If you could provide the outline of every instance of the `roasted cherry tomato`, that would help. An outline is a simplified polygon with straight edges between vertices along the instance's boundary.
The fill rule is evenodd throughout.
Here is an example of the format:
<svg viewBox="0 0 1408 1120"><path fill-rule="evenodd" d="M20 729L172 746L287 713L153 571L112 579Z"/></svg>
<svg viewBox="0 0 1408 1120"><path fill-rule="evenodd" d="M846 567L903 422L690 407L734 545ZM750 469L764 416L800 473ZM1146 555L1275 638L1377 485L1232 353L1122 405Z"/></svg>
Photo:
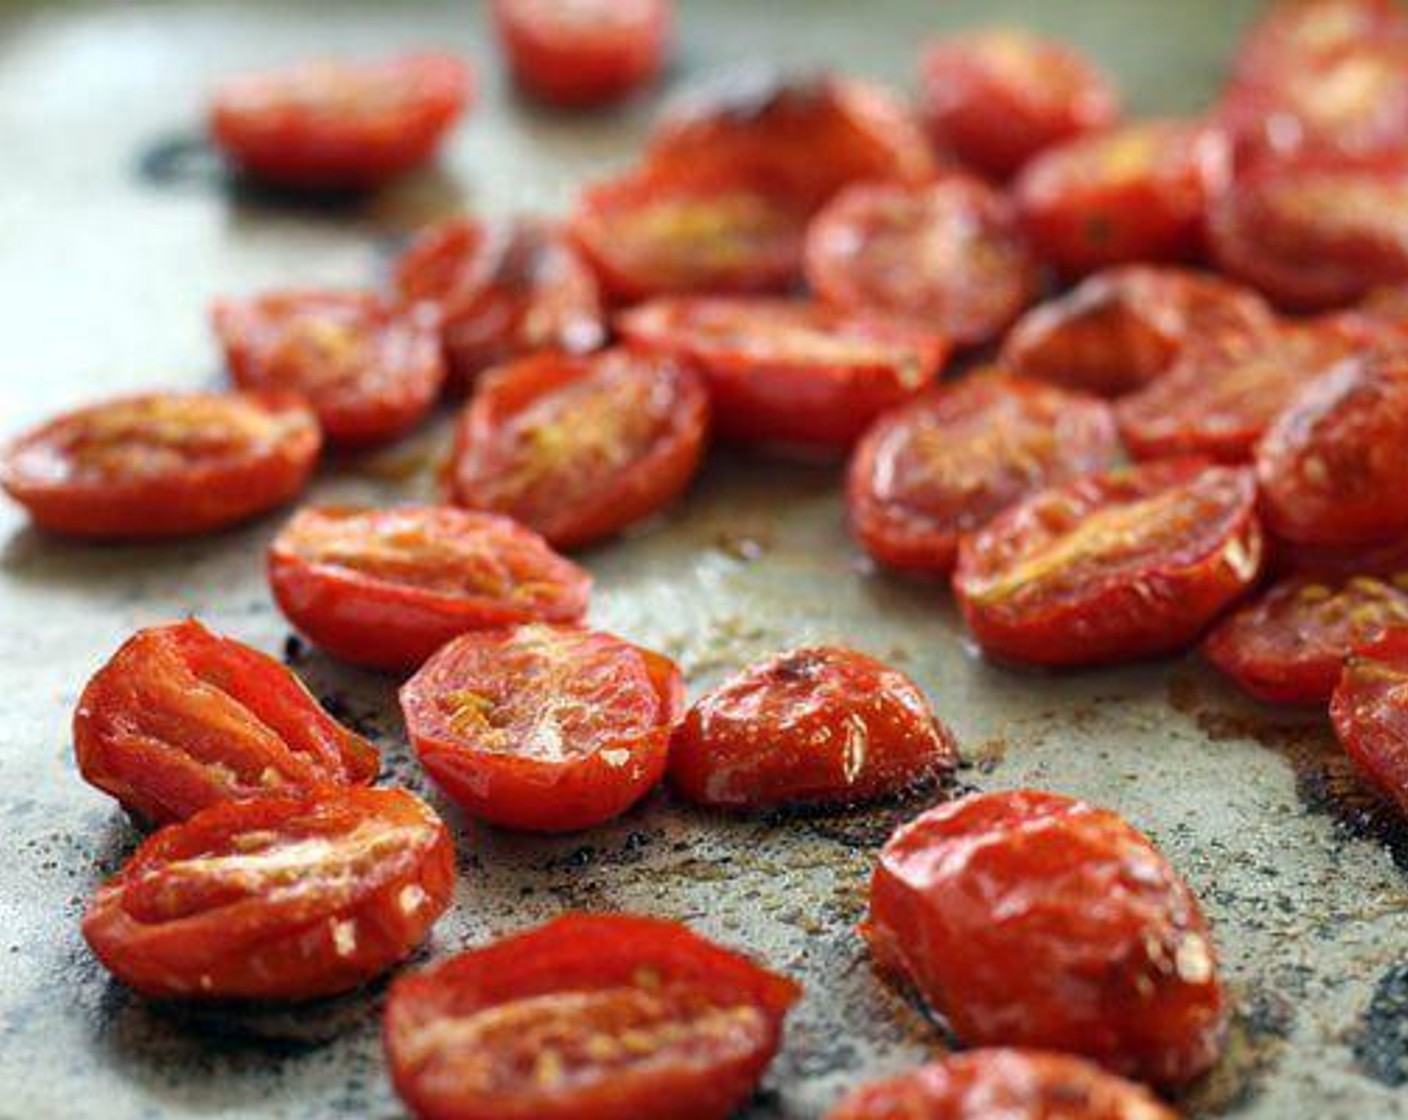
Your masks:
<svg viewBox="0 0 1408 1120"><path fill-rule="evenodd" d="M682 712L683 690L678 670L669 660L611 636L574 627L534 624L462 635L438 651L400 691L409 736L427 772L469 813L497 826L551 832L583 829L620 815L646 794L664 774L669 737Z"/></svg>
<svg viewBox="0 0 1408 1120"><path fill-rule="evenodd" d="M515 81L534 97L552 104L572 108L590 107L617 101L657 78L669 52L673 18L672 0L493 0L493 18Z"/></svg>
<svg viewBox="0 0 1408 1120"><path fill-rule="evenodd" d="M930 810L899 829L882 849L872 882L865 934L881 967L914 985L965 1044L1047 1048L1086 1056L1123 1075L1166 1087L1187 1083L1213 1066L1221 1051L1228 1012L1206 923L1193 893L1148 839L1115 813L1048 792L1014 791L972 795Z"/></svg>
<svg viewBox="0 0 1408 1120"><path fill-rule="evenodd" d="M977 529L1015 501L1035 491L1114 464L1120 451L1112 410L1104 402L1047 385L994 374L972 375L954 384L937 387L879 418L858 444L848 475L848 506L851 525L862 545L878 561L899 569L939 574L952 571L960 536Z"/></svg>
<svg viewBox="0 0 1408 1120"><path fill-rule="evenodd" d="M484 369L541 349L583 354L596 349L606 340L606 326L597 282L587 264L556 228L542 221L522 220L507 225L489 226L469 218L455 218L429 229L417 238L395 264L394 283L404 304L429 303L437 309L447 365L457 388L466 390Z"/></svg>
<svg viewBox="0 0 1408 1120"><path fill-rule="evenodd" d="M820 647L794 650L751 667L699 700L676 731L670 750L669 777L673 788L690 802L733 809L753 809L784 805L850 804L903 792L954 769L958 755L952 733L934 716L919 687L901 673L861 653L844 648Z"/></svg>
<svg viewBox="0 0 1408 1120"><path fill-rule="evenodd" d="M453 498L462 506L507 514L533 528L557 547L580 547L609 536L658 511L687 487L702 457L708 424L708 397L700 378L688 367L670 359L615 349L584 357L538 355L498 369L485 380L459 421L451 477Z"/></svg>
<svg viewBox="0 0 1408 1120"><path fill-rule="evenodd" d="M312 796L223 802L149 836L118 874L98 890L83 921L83 934L101 963L129 987L154 998L243 999L305 999L348 991L386 971L420 944L449 903L454 883L454 849L447 829L431 809L407 791L383 789L329 789Z"/></svg>
<svg viewBox="0 0 1408 1120"><path fill-rule="evenodd" d="M1408 285L1391 285L1374 289L1353 307L1320 316L1313 321L1320 327L1336 333L1348 343L1361 349L1390 350L1408 348Z"/></svg>
<svg viewBox="0 0 1408 1120"><path fill-rule="evenodd" d="M936 330L962 345L980 344L998 335L1031 301L1037 289L1036 267L1005 197L979 180L955 172L927 186L860 184L844 190L817 216L806 235L806 275L813 290L824 299L846 309L894 316Z"/></svg>
<svg viewBox="0 0 1408 1120"><path fill-rule="evenodd" d="M1408 19L1396 0L1279 0L1251 28L1238 46L1233 62L1236 79L1256 79L1269 73L1289 75L1321 58L1372 43L1408 38Z"/></svg>
<svg viewBox="0 0 1408 1120"><path fill-rule="evenodd" d="M779 1047L785 1015L801 994L798 985L696 935L678 923L636 916L571 914L398 980L391 990L384 1022L384 1039L395 1088L421 1120L625 1120L667 1116L672 1120L725 1120L750 1096Z"/></svg>
<svg viewBox="0 0 1408 1120"><path fill-rule="evenodd" d="M1395 801L1404 813L1408 815L1408 628L1398 627L1386 631L1378 640L1351 652L1332 697L1330 712L1337 736L1354 765L1375 787Z"/></svg>
<svg viewBox="0 0 1408 1120"><path fill-rule="evenodd" d="M998 179L1007 179L1042 150L1081 134L1110 128L1119 115L1119 97L1111 82L1084 57L1063 44L1016 29L986 29L941 40L927 49L921 62L921 111L931 139L940 151L952 153L961 162Z"/></svg>
<svg viewBox="0 0 1408 1120"><path fill-rule="evenodd" d="M370 783L377 775L380 760L373 746L331 718L289 670L272 658L237 641L215 635L194 620L142 630L127 641L86 686L75 712L73 731L79 769L87 781L115 797L126 808L157 824L182 820L214 803L230 799L297 795L328 786Z"/></svg>
<svg viewBox="0 0 1408 1120"><path fill-rule="evenodd" d="M248 390L290 390L304 397L314 410L329 441L347 447L365 447L393 440L424 418L436 400L446 373L434 316L419 308L400 313L369 292L296 290L272 293L251 299L217 301L211 317L235 383Z"/></svg>
<svg viewBox="0 0 1408 1120"><path fill-rule="evenodd" d="M326 61L301 64L285 70L245 76L227 81L216 90L210 110L210 127L215 143L236 166L259 179L283 187L324 190L366 189L429 162L443 137L473 98L473 80L468 66L452 56L425 53L374 63Z"/></svg>
<svg viewBox="0 0 1408 1120"><path fill-rule="evenodd" d="M1180 261L1198 257L1203 247L1203 217L1207 204L1223 190L1230 173L1230 146L1222 131L1196 122L1154 121L1127 125L1107 132L1077 138L1046 150L1023 169L1014 186L1017 207L1038 254L1065 275L1080 275L1108 265L1134 261Z"/></svg>
<svg viewBox="0 0 1408 1120"><path fill-rule="evenodd" d="M617 324L630 344L647 351L669 355L702 368L708 380L714 421L720 435L728 439L843 448L852 444L879 413L905 400L932 381L947 355L947 342L935 332L873 315L857 315L799 299L660 298L624 313Z"/></svg>
<svg viewBox="0 0 1408 1120"><path fill-rule="evenodd" d="M283 393L161 393L112 400L66 413L19 437L0 452L0 484L45 529L72 536L96 539L145 539L192 535L219 529L263 513L289 500L308 482L322 440L316 419L297 397Z"/></svg>
<svg viewBox="0 0 1408 1120"><path fill-rule="evenodd" d="M1109 1074L1092 1063L1066 1055L1032 1050L994 1048L955 1054L909 1072L859 1088L827 1115L827 1120L1137 1120L1178 1120L1177 1116L1144 1087Z"/></svg>
<svg viewBox="0 0 1408 1120"><path fill-rule="evenodd" d="M1000 659L1050 666L1096 664L1171 652L1190 644L1227 606L1253 585L1261 569L1263 539L1254 511L1256 488L1250 470L1207 466L1198 461L1166 460L1087 477L1037 493L1009 509L961 544L953 583L962 612L980 647Z"/></svg>
<svg viewBox="0 0 1408 1120"><path fill-rule="evenodd" d="M268 561L270 585L284 615L318 646L348 661L392 671L413 671L441 646L461 633L529 621L574 622L586 612L591 575L554 552L540 536L505 517L444 507L402 507L377 511L331 507L301 510L270 546Z"/></svg>

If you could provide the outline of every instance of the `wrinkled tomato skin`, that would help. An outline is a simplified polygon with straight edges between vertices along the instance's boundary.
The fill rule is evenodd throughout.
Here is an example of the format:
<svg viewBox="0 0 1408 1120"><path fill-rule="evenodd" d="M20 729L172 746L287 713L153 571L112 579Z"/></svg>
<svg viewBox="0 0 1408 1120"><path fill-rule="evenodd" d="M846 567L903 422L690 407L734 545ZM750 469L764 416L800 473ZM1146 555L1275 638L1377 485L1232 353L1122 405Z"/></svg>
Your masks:
<svg viewBox="0 0 1408 1120"><path fill-rule="evenodd" d="M532 621L575 622L585 614L591 583L590 574L554 552L539 536L505 517L445 507L403 507L379 511L327 507L300 511L271 544L267 559L269 583L282 613L314 644L345 661L391 672L412 672L448 641L465 632Z"/></svg>
<svg viewBox="0 0 1408 1120"><path fill-rule="evenodd" d="M1348 658L1330 703L1330 714L1336 735L1355 767L1377 789L1395 802L1403 813L1408 814L1408 720L1405 716L1405 684L1408 680L1408 629L1400 627L1386 631L1378 640L1358 648Z"/></svg>
<svg viewBox="0 0 1408 1120"><path fill-rule="evenodd" d="M1225 608L1254 585L1262 566L1263 538L1254 510L1256 489L1250 470L1208 466L1200 461L1165 460L1090 476L1040 492L1018 503L961 543L953 584L964 619L983 652L1000 660L1053 667L1099 664L1170 653L1191 644ZM1140 549L1127 557L1110 549Z"/></svg>
<svg viewBox="0 0 1408 1120"><path fill-rule="evenodd" d="M753 1091L780 1045L784 1018L801 993L798 985L698 936L679 923L624 914L599 915L575 913L465 953L396 982L387 1003L382 1031L394 1087L419 1120L634 1120L657 1116L680 1120L727 1120ZM631 1006L654 1008L657 1018L631 1032ZM622 1032L633 1033L634 1049L620 1045ZM728 1024L708 1017L726 1012Z"/></svg>
<svg viewBox="0 0 1408 1120"><path fill-rule="evenodd" d="M92 540L147 540L199 535L249 520L287 502L307 484L323 442L316 419L299 398L287 393L191 394L162 393L110 400L66 413L17 438L0 453L0 486L25 508L35 524L56 534Z"/></svg>
<svg viewBox="0 0 1408 1120"><path fill-rule="evenodd" d="M749 668L695 703L676 732L671 745L669 776L674 791L695 804L741 810L794 805L852 804L903 792L951 771L959 761L954 736L933 714L920 689L903 674L863 654L843 648L821 647L793 650Z"/></svg>
<svg viewBox="0 0 1408 1120"><path fill-rule="evenodd" d="M129 987L151 998L304 1000L347 992L386 971L417 947L449 904L455 876L453 843L445 826L428 806L406 791L387 789L325 790L312 797L223 802L151 835L116 876L99 888L83 920L83 936L103 965Z"/></svg>
<svg viewBox="0 0 1408 1120"><path fill-rule="evenodd" d="M912 983L968 1046L1031 1046L1082 1055L1121 1075L1166 1087L1184 1085L1208 1070L1221 1055L1228 1010L1207 925L1192 891L1149 840L1116 814L1052 793L1013 791L972 795L930 810L899 829L882 850L871 884L869 917L863 929L880 968Z"/></svg>

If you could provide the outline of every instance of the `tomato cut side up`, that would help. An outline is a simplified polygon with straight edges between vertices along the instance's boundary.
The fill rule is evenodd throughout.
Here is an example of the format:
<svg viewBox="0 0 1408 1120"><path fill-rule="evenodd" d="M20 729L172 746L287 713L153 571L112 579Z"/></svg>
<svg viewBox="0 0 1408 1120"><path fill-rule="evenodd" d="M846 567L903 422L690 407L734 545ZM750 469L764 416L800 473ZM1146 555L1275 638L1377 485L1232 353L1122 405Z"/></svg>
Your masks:
<svg viewBox="0 0 1408 1120"><path fill-rule="evenodd" d="M1337 55L1370 43L1408 39L1408 18L1396 0L1280 0L1253 24L1239 44L1232 63L1236 79L1255 79L1269 73L1290 73L1328 55Z"/></svg>
<svg viewBox="0 0 1408 1120"><path fill-rule="evenodd" d="M960 536L978 529L1011 504L1033 492L1115 464L1121 452L1112 411L1105 402L1044 384L986 372L935 388L881 417L862 438L851 461L847 490L849 518L854 533L870 555L892 568L943 575L953 570Z"/></svg>
<svg viewBox="0 0 1408 1120"><path fill-rule="evenodd" d="M462 506L510 515L538 532L558 548L580 547L610 536L659 511L688 487L704 451L709 411L707 391L693 368L669 358L614 349L583 357L537 355L500 368L486 378L458 422L450 480L453 499Z"/></svg>
<svg viewBox="0 0 1408 1120"><path fill-rule="evenodd" d="M1209 1069L1221 1055L1228 1010L1206 921L1191 890L1148 839L1116 814L1059 795L1029 791L971 795L928 811L900 828L885 845L873 877L865 934L881 967L914 985L966 1045L1038 1047L1081 1055L1123 1075L1164 1087L1185 1084Z"/></svg>
<svg viewBox="0 0 1408 1120"><path fill-rule="evenodd" d="M169 538L217 530L261 514L291 499L307 483L322 443L316 417L297 397L284 393L164 393L114 399L66 413L19 437L0 452L0 484L44 529L71 536L103 540Z"/></svg>
<svg viewBox="0 0 1408 1120"><path fill-rule="evenodd" d="M1336 735L1356 768L1373 786L1395 802L1408 815L1408 628L1396 627L1350 655L1332 697L1330 712Z"/></svg>
<svg viewBox="0 0 1408 1120"><path fill-rule="evenodd" d="M1250 470L1207 466L1198 461L1167 460L1090 476L1036 493L1004 512L961 544L953 584L965 620L982 650L999 659L1051 666L1095 664L1168 653L1190 644L1230 604L1253 585L1261 569L1263 542L1254 509L1256 488Z"/></svg>
<svg viewBox="0 0 1408 1120"><path fill-rule="evenodd" d="M507 937L397 981L387 1003L384 1040L395 1087L415 1115L423 1120L622 1120L654 1116L683 1120L725 1120L750 1096L780 1045L784 1016L800 995L798 985L698 936L676 922L628 915L569 914L527 932Z"/></svg>
<svg viewBox="0 0 1408 1120"><path fill-rule="evenodd" d="M468 631L532 621L575 622L585 614L591 581L590 574L554 552L539 535L502 516L447 507L414 506L380 510L331 507L301 510L272 543L268 556L269 582L283 614L316 645L347 661L391 671L412 671L449 640Z"/></svg>

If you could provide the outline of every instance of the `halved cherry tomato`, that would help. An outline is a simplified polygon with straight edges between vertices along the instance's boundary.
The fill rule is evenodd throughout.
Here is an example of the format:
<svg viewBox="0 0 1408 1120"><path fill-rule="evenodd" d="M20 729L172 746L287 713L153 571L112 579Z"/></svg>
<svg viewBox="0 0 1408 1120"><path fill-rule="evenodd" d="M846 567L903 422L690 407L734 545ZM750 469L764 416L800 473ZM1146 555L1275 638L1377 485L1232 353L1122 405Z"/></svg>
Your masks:
<svg viewBox="0 0 1408 1120"><path fill-rule="evenodd" d="M1238 46L1233 62L1236 79L1256 79L1269 73L1289 75L1320 58L1368 44L1408 37L1408 20L1397 0L1279 0L1252 26Z"/></svg>
<svg viewBox="0 0 1408 1120"><path fill-rule="evenodd" d="M431 303L440 314L442 339L450 374L458 388L467 389L484 369L541 349L583 354L596 349L605 341L606 328L597 281L584 260L556 228L542 221L522 219L507 225L490 226L468 218L456 218L433 227L418 237L396 262L393 281L404 304Z"/></svg>
<svg viewBox="0 0 1408 1120"><path fill-rule="evenodd" d="M269 580L284 616L317 645L347 661L393 671L414 670L446 642L464 632L530 621L574 622L586 612L591 575L554 552L540 536L505 517L444 507L421 507L374 510L332 507L301 510L272 543L268 556Z"/></svg>
<svg viewBox="0 0 1408 1120"><path fill-rule="evenodd" d="M219 300L212 307L212 321L235 383L246 390L288 390L305 397L315 412L329 441L346 447L365 447L393 440L426 416L440 391L446 372L434 316L424 308L397 312L375 295L363 292L290 290L243 300Z"/></svg>
<svg viewBox="0 0 1408 1120"><path fill-rule="evenodd" d="M663 776L670 734L681 713L683 692L678 669L667 659L606 634L578 628L534 623L515 628L467 633L440 649L400 691L409 736L425 769L465 811L496 826L558 833L586 828L618 816L643 797Z"/></svg>
<svg viewBox="0 0 1408 1120"><path fill-rule="evenodd" d="M780 1045L784 1016L801 994L798 985L698 936L675 922L628 915L569 914L535 929L503 939L397 981L388 1000L383 1035L395 1087L416 1116L428 1120L632 1120L668 1116L672 1120L726 1120L752 1093Z"/></svg>
<svg viewBox="0 0 1408 1120"><path fill-rule="evenodd" d="M708 398L700 378L691 368L670 359L614 349L587 356L537 355L500 368L484 381L459 421L451 473L452 495L459 505L510 515L540 533L557 548L579 547L605 538L658 511L688 487L702 457L708 424Z"/></svg>
<svg viewBox="0 0 1408 1120"><path fill-rule="evenodd" d="M953 568L960 536L979 528L1012 503L1035 491L1114 464L1120 451L1113 414L1106 403L1038 382L1023 381L993 372L937 387L881 417L859 442L848 475L848 507L851 525L865 550L882 563L904 570L944 574Z"/></svg>
<svg viewBox="0 0 1408 1120"><path fill-rule="evenodd" d="M428 163L445 134L473 99L473 76L464 62L446 54L421 53L379 62L318 61L225 81L216 91L211 104L209 124L215 143L234 164L253 176L278 186L306 189L365 189Z"/></svg>
<svg viewBox="0 0 1408 1120"><path fill-rule="evenodd" d="M1332 697L1330 712L1338 739L1357 769L1376 787L1408 814L1408 628L1397 627L1387 630L1378 640L1357 649L1350 654Z"/></svg>
<svg viewBox="0 0 1408 1120"><path fill-rule="evenodd" d="M286 502L306 485L322 443L316 417L298 398L288 393L160 393L110 400L66 413L19 437L0 452L0 484L43 529L90 539L143 539L196 535L249 519Z"/></svg>
<svg viewBox="0 0 1408 1120"><path fill-rule="evenodd" d="M83 921L83 934L102 964L130 988L154 998L299 1000L345 992L373 978L408 956L449 904L455 876L453 845L446 827L428 806L403 789L328 789L310 797L223 802L149 836L118 874L98 890Z"/></svg>
<svg viewBox="0 0 1408 1120"><path fill-rule="evenodd" d="M962 345L978 345L998 335L1033 300L1037 287L1036 267L1006 198L980 180L954 172L927 186L863 183L843 190L815 219L806 236L806 278L818 296L845 309L894 316L940 332Z"/></svg>
<svg viewBox="0 0 1408 1120"><path fill-rule="evenodd" d="M1017 29L994 27L938 40L925 51L921 64L921 111L932 142L942 151L953 153L961 162L998 179L1007 179L1042 150L1081 134L1110 128L1119 116L1119 98L1113 84L1083 56L1064 44Z"/></svg>
<svg viewBox="0 0 1408 1120"><path fill-rule="evenodd" d="M718 434L734 440L806 444L843 449L853 443L879 413L905 400L932 381L947 355L947 341L935 332L871 315L857 315L802 300L753 298L665 297L634 308L619 317L618 328L633 347L676 357L699 367L706 375Z"/></svg>
<svg viewBox="0 0 1408 1120"><path fill-rule="evenodd" d="M619 100L656 78L662 70L669 50L673 19L672 0L494 0L492 9L495 25L516 82L533 96L551 104L575 108L595 106Z"/></svg>
<svg viewBox="0 0 1408 1120"><path fill-rule="evenodd" d="M1320 327L1338 334L1349 344L1362 349L1390 350L1408 347L1408 285L1391 285L1374 289L1352 307L1320 316L1314 322Z"/></svg>
<svg viewBox="0 0 1408 1120"><path fill-rule="evenodd" d="M370 783L380 770L376 748L328 716L295 675L274 659L235 640L215 635L194 620L141 630L126 642L85 687L74 715L73 730L78 766L85 780L115 797L126 808L157 824L178 821L223 800L297 795L330 786Z"/></svg>
<svg viewBox="0 0 1408 1120"><path fill-rule="evenodd" d="M1224 189L1230 173L1230 148L1226 134L1215 128L1191 121L1150 121L1077 138L1046 150L1025 166L1014 186L1014 196L1024 225L1039 256L1067 276L1077 276L1108 265L1134 261L1179 261L1197 258L1203 247L1203 217L1206 205Z"/></svg>
<svg viewBox="0 0 1408 1120"><path fill-rule="evenodd" d="M869 918L863 929L880 966L913 984L965 1044L1047 1048L1089 1057L1117 1073L1164 1086L1184 1085L1210 1068L1220 1056L1228 1012L1206 921L1191 890L1148 839L1113 812L1051 793L1011 791L973 795L933 808L897 830L881 852L871 885Z"/></svg>
<svg viewBox="0 0 1408 1120"><path fill-rule="evenodd" d="M1051 666L1087 665L1162 654L1188 646L1227 606L1253 585L1261 569L1263 542L1254 511L1256 487L1250 470L1208 466L1196 460L1164 460L1090 476L1042 491L1012 507L961 543L953 584L965 619L983 651L1002 659Z"/></svg>

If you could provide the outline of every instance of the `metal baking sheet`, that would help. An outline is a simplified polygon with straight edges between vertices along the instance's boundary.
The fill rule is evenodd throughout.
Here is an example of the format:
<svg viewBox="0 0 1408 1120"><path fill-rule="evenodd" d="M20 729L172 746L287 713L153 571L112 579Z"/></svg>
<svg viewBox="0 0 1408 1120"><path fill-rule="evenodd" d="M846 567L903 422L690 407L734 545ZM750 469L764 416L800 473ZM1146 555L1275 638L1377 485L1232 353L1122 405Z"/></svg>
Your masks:
<svg viewBox="0 0 1408 1120"><path fill-rule="evenodd" d="M85 952L76 924L86 895L130 853L138 836L119 811L75 777L67 721L82 682L133 628L194 612L214 627L291 658L333 708L380 742L391 777L429 796L456 825L463 876L453 912L439 925L427 955L440 955L571 907L633 909L685 919L709 935L749 949L804 981L808 993L749 1120L811 1120L858 1079L901 1069L937 1051L943 1039L914 1007L875 980L855 932L874 849L914 805L810 818L719 820L668 803L662 794L609 828L547 841L470 828L426 784L407 754L389 680L343 667L292 643L265 590L259 556L277 521L165 548L84 548L45 539L0 507L0 824L0 1117L359 1117L400 1115L382 1068L376 1019L384 988L296 1011L149 1006L109 980ZM552 117L507 94L472 5L281 3L62 4L0 8L0 425L5 433L96 394L156 385L197 386L219 378L204 309L214 295L288 283L364 285L379 275L397 238L455 207L559 209L580 181L629 161L655 105L648 99L608 116ZM1354 783L1320 719L1279 714L1241 701L1193 659L1069 676L1036 676L989 667L970 652L943 590L874 574L843 533L836 468L721 453L686 500L655 524L585 557L599 582L594 621L680 658L696 688L773 649L818 639L848 642L898 663L918 679L964 742L963 784L981 788L1044 786L1113 806L1152 834L1193 883L1211 915L1238 1007L1233 1043L1218 1073L1181 1104L1193 1115L1274 1119L1408 1116L1408 835ZM462 50L482 63L483 99L439 169L354 206L303 206L228 186L193 142L202 92L217 74L313 54L382 52L422 43ZM907 85L924 35L978 21L1024 22L1080 42L1121 76L1138 111L1189 112L1206 101L1249 5L1218 0L770 0L687 1L673 87L746 59L843 68ZM429 494L447 429L445 417L406 447L328 466L317 480L316 498L388 500Z"/></svg>

